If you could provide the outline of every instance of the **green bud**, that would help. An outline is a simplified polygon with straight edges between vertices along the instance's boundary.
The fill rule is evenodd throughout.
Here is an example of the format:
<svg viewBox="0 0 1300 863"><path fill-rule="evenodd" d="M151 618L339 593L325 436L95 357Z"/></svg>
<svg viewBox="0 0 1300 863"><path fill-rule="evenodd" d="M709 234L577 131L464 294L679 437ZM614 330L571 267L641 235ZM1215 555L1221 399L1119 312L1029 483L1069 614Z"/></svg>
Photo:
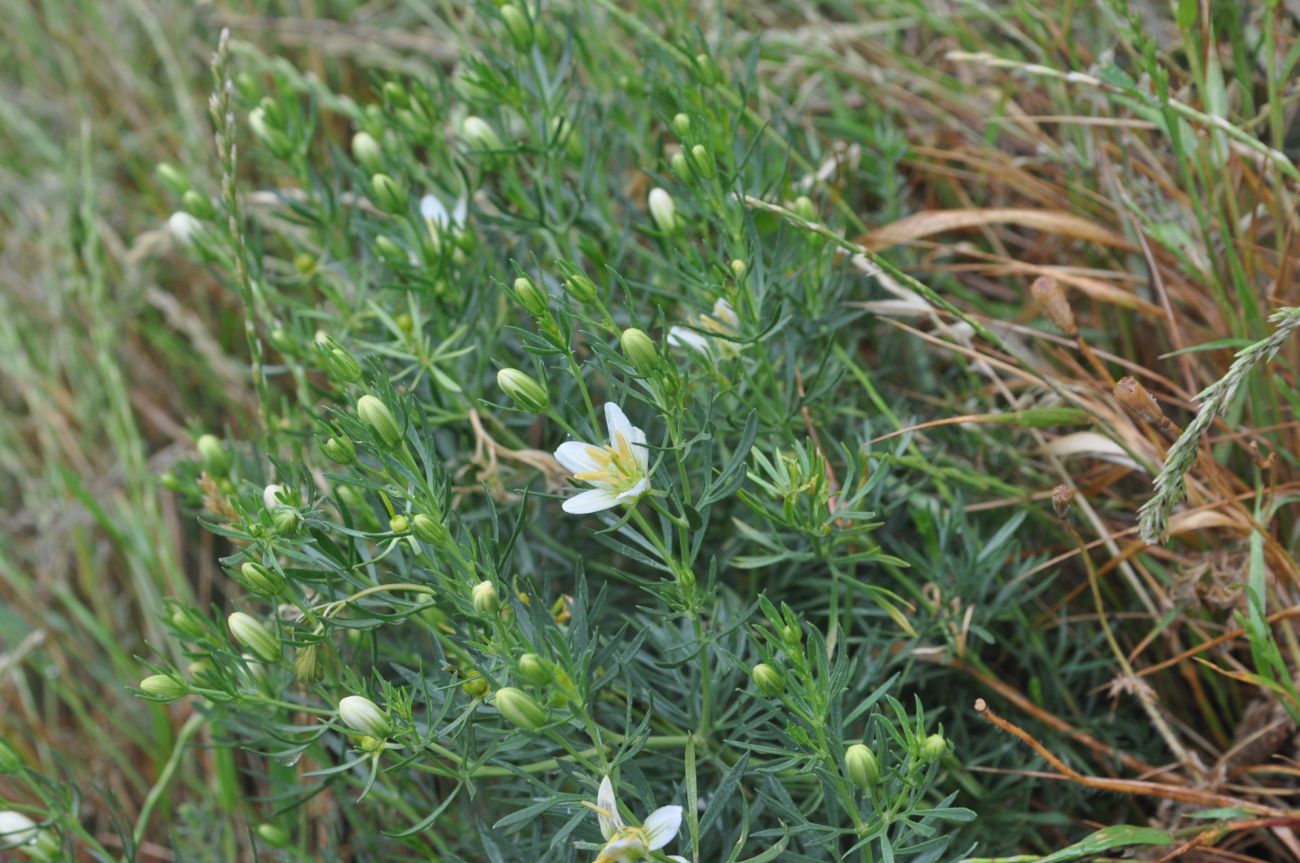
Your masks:
<svg viewBox="0 0 1300 863"><path fill-rule="evenodd" d="M489 691L489 685L476 670L470 674L462 685L462 690L467 694L477 699L485 698Z"/></svg>
<svg viewBox="0 0 1300 863"><path fill-rule="evenodd" d="M299 349L299 345L293 334L281 327L274 327L268 335L268 340L277 351L286 356L297 356Z"/></svg>
<svg viewBox="0 0 1300 863"><path fill-rule="evenodd" d="M802 639L802 629L794 624L789 624L782 627L780 631L782 640L788 645L799 645Z"/></svg>
<svg viewBox="0 0 1300 863"><path fill-rule="evenodd" d="M372 175L380 173L383 167L383 150L379 142L372 136L366 132L360 131L353 136L351 144L353 155L359 165L368 173Z"/></svg>
<svg viewBox="0 0 1300 863"><path fill-rule="evenodd" d="M691 128L691 122L689 116L684 113L678 113L672 118L671 125L679 139L684 139L689 136Z"/></svg>
<svg viewBox="0 0 1300 863"><path fill-rule="evenodd" d="M338 706L339 716L346 725L364 735L382 739L387 737L391 732L391 724L387 714L369 699L362 696L351 695L342 699Z"/></svg>
<svg viewBox="0 0 1300 863"><path fill-rule="evenodd" d="M187 666L186 673L193 684L202 688L217 690L224 688L226 682L211 661L205 658L194 661Z"/></svg>
<svg viewBox="0 0 1300 863"><path fill-rule="evenodd" d="M164 162L159 164L156 169L156 174L161 183L171 192L176 195L181 196L190 188L190 183L186 175L172 164Z"/></svg>
<svg viewBox="0 0 1300 863"><path fill-rule="evenodd" d="M261 98L261 85L256 75L246 71L236 74L233 82L240 98L246 103L258 102Z"/></svg>
<svg viewBox="0 0 1300 863"><path fill-rule="evenodd" d="M242 585L252 592L261 596L272 597L277 596L283 592L286 583L283 575L277 571L252 561L245 561L240 568L240 575L238 579ZM282 510L291 509L283 506Z"/></svg>
<svg viewBox="0 0 1300 863"><path fill-rule="evenodd" d="M691 148L691 156L700 175L707 179L712 178L716 170L716 165L712 155L706 147L697 144Z"/></svg>
<svg viewBox="0 0 1300 863"><path fill-rule="evenodd" d="M206 195L194 189L190 189L182 195L182 207L189 213L199 219L207 221L215 217L216 211L211 199Z"/></svg>
<svg viewBox="0 0 1300 863"><path fill-rule="evenodd" d="M628 328L623 331L620 340L623 353L636 370L643 376L647 376L659 366L659 357L653 341L643 330L636 328Z"/></svg>
<svg viewBox="0 0 1300 863"><path fill-rule="evenodd" d="M272 523L276 533L282 536L290 536L296 532L302 521L301 514L294 507L283 505L276 508L272 514Z"/></svg>
<svg viewBox="0 0 1300 863"><path fill-rule="evenodd" d="M371 186L372 198L377 206L383 211L392 214L403 213L407 208L408 201L406 191L399 182L386 174L377 173L371 177Z"/></svg>
<svg viewBox="0 0 1300 863"><path fill-rule="evenodd" d="M203 621L196 611L185 607L177 606L173 610L169 618L172 626L180 634L192 639L197 639L203 637L207 631Z"/></svg>
<svg viewBox="0 0 1300 863"><path fill-rule="evenodd" d="M389 524L390 529L393 533L404 534L410 529L410 521L405 515L399 514L391 518Z"/></svg>
<svg viewBox="0 0 1300 863"><path fill-rule="evenodd" d="M595 303L598 298L598 290L594 282L584 274L574 274L564 281L565 291L579 304L588 305Z"/></svg>
<svg viewBox="0 0 1300 863"><path fill-rule="evenodd" d="M520 9L512 4L505 4L498 10L511 41L515 48L520 51L526 51L531 45L533 41L533 31L532 24Z"/></svg>
<svg viewBox="0 0 1300 863"><path fill-rule="evenodd" d="M235 612L228 616L228 625L231 633L238 642L249 649L259 658L267 662L277 662L280 658L281 648L278 636L254 617L243 612Z"/></svg>
<svg viewBox="0 0 1300 863"><path fill-rule="evenodd" d="M490 616L495 614L500 607L498 591L494 583L490 581L484 580L475 585L472 591L472 603L476 612L483 616Z"/></svg>
<svg viewBox="0 0 1300 863"><path fill-rule="evenodd" d="M517 726L526 730L535 731L544 726L546 721L546 711L523 691L513 687L505 687L497 691L493 704L505 718Z"/></svg>
<svg viewBox="0 0 1300 863"><path fill-rule="evenodd" d="M735 278L739 279L743 277L747 271L747 262L741 259L733 259L729 264Z"/></svg>
<svg viewBox="0 0 1300 863"><path fill-rule="evenodd" d="M806 221L817 221L817 211L811 199L806 196L799 196L795 201L792 208L794 213Z"/></svg>
<svg viewBox="0 0 1300 863"><path fill-rule="evenodd" d="M531 684L541 686L550 682L553 678L553 674L547 663L538 655L532 652L523 654L519 659L518 664L519 675L522 679Z"/></svg>
<svg viewBox="0 0 1300 863"><path fill-rule="evenodd" d="M521 276L514 281L513 288L514 295L522 307L535 317L541 317L547 312L548 304L545 292L538 288L531 279Z"/></svg>
<svg viewBox="0 0 1300 863"><path fill-rule="evenodd" d="M6 740L0 738L0 776L16 774L24 765L23 760L15 748Z"/></svg>
<svg viewBox="0 0 1300 863"><path fill-rule="evenodd" d="M767 663L761 663L754 666L752 670L752 678L760 693L769 697L774 697L784 692L784 680L779 671Z"/></svg>
<svg viewBox="0 0 1300 863"><path fill-rule="evenodd" d="M678 225L674 201L667 191L661 188L656 188L651 190L648 197L648 205L651 216L656 226L663 234L670 235L676 232Z"/></svg>
<svg viewBox="0 0 1300 863"><path fill-rule="evenodd" d="M411 520L411 528L414 535L421 540L436 545L442 545L448 540L449 534L445 526L424 513L420 513L413 516Z"/></svg>
<svg viewBox="0 0 1300 863"><path fill-rule="evenodd" d="M297 648L294 663L294 676L298 681L309 683L319 680L323 675L320 665L320 650L318 644L313 643Z"/></svg>
<svg viewBox="0 0 1300 863"><path fill-rule="evenodd" d="M939 760L948 751L949 745L947 740L941 734L935 733L928 736L922 741L920 749L920 759L924 762L931 762Z"/></svg>
<svg viewBox="0 0 1300 863"><path fill-rule="evenodd" d="M502 141L493 127L486 121L476 116L469 116L462 122L462 134L466 142L472 149L487 151L498 151L504 148Z"/></svg>
<svg viewBox="0 0 1300 863"><path fill-rule="evenodd" d="M676 177L684 183L689 183L693 178L688 160L684 152L678 151L671 156L669 161L670 167Z"/></svg>
<svg viewBox="0 0 1300 863"><path fill-rule="evenodd" d="M846 771L849 778L856 786L865 791L874 788L880 777L880 771L878 762L874 754L868 747L861 743L852 744L846 751L845 758Z"/></svg>
<svg viewBox="0 0 1300 863"><path fill-rule="evenodd" d="M497 379L500 389L510 397L517 407L524 411L535 413L543 413L549 409L549 395L544 385L518 369L506 368L498 372Z"/></svg>
<svg viewBox="0 0 1300 863"><path fill-rule="evenodd" d="M182 697L187 693L188 688L184 682L165 674L155 674L146 677L139 683L139 688L148 695L160 701L173 701Z"/></svg>
<svg viewBox="0 0 1300 863"><path fill-rule="evenodd" d="M231 457L221 440L214 435L206 434L197 439L196 446L202 464L205 470L214 477L226 475L229 471L232 463Z"/></svg>
<svg viewBox="0 0 1300 863"><path fill-rule="evenodd" d="M332 436L326 440L322 446L322 450L328 459L340 465L350 465L356 461L356 449L355 444L348 436Z"/></svg>
<svg viewBox="0 0 1300 863"><path fill-rule="evenodd" d="M257 826L256 831L259 837L270 846L277 848L283 848L288 846L290 842L290 836L282 827L269 823L262 823Z"/></svg>
<svg viewBox="0 0 1300 863"><path fill-rule="evenodd" d="M373 395L364 395L358 401L356 407L358 415L363 422L370 427L376 436L386 447L393 448L398 446L403 438L402 431L393 414L386 404Z"/></svg>
<svg viewBox="0 0 1300 863"><path fill-rule="evenodd" d="M380 235L374 240L373 247L374 254L383 260L391 266L396 267L404 266L410 264L410 255L401 245L387 235Z"/></svg>
<svg viewBox="0 0 1300 863"><path fill-rule="evenodd" d="M711 86L717 83L721 77L721 72L711 57L705 53L700 53L695 56L695 65L698 78L701 82L707 86Z"/></svg>
<svg viewBox="0 0 1300 863"><path fill-rule="evenodd" d="M409 98L405 90L400 83L393 81L387 81L382 88L382 92L384 99L397 107L406 107L409 103Z"/></svg>

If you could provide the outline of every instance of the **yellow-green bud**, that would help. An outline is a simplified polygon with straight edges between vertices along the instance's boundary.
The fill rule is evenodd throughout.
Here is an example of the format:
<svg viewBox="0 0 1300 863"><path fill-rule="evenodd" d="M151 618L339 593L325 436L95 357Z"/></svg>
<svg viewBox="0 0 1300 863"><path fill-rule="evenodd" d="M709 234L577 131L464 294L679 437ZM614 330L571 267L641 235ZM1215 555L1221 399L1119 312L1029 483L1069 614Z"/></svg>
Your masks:
<svg viewBox="0 0 1300 863"><path fill-rule="evenodd" d="M415 536L422 541L437 545L445 543L449 536L447 529L440 523L431 517L423 513L418 513L411 518L411 529Z"/></svg>
<svg viewBox="0 0 1300 863"><path fill-rule="evenodd" d="M400 83L393 81L387 81L382 88L382 93L385 99L397 107L405 107L409 102L409 98L405 90Z"/></svg>
<svg viewBox="0 0 1300 863"><path fill-rule="evenodd" d="M139 687L143 692L157 700L166 701L172 701L183 697L188 690L185 683L168 674L155 674L146 677L140 682Z"/></svg>
<svg viewBox="0 0 1300 863"><path fill-rule="evenodd" d="M498 151L504 148L502 141L493 127L485 120L476 116L470 116L465 118L462 124L462 133L466 142L475 150Z"/></svg>
<svg viewBox="0 0 1300 863"><path fill-rule="evenodd" d="M505 687L497 691L494 700L494 704L502 715L513 724L526 730L536 731L546 724L546 711L523 691L513 687Z"/></svg>
<svg viewBox="0 0 1300 863"><path fill-rule="evenodd" d="M7 775L11 775L18 772L24 766L23 760L14 747L7 741L0 737L0 776Z"/></svg>
<svg viewBox="0 0 1300 863"><path fill-rule="evenodd" d="M674 131L679 138L684 139L690 134L691 124L689 116L684 113L678 113L672 118L671 125Z"/></svg>
<svg viewBox="0 0 1300 863"><path fill-rule="evenodd" d="M220 439L211 434L205 434L198 438L196 446L200 459L206 471L213 476L224 476L230 469L232 462L230 454Z"/></svg>
<svg viewBox="0 0 1300 863"><path fill-rule="evenodd" d="M499 371L497 377L499 387L522 410L535 413L544 413L549 407L549 395L545 386L519 369L507 368Z"/></svg>
<svg viewBox="0 0 1300 863"><path fill-rule="evenodd" d="M515 48L520 51L525 51L531 46L533 39L533 33L532 24L520 9L512 4L505 4L498 10L511 41Z"/></svg>
<svg viewBox="0 0 1300 863"><path fill-rule="evenodd" d="M323 671L320 664L320 653L319 644L314 643L297 648L294 663L294 675L297 680L307 683L315 682L323 676Z"/></svg>
<svg viewBox="0 0 1300 863"><path fill-rule="evenodd" d="M929 762L936 761L948 752L948 742L941 734L935 733L926 737L922 743L920 749L920 757L922 761Z"/></svg>
<svg viewBox="0 0 1300 863"><path fill-rule="evenodd" d="M521 276L514 281L513 288L514 295L522 307L535 317L541 317L546 313L548 306L546 294L534 284L531 279Z"/></svg>
<svg viewBox="0 0 1300 863"><path fill-rule="evenodd" d="M713 177L716 169L715 162L712 155L707 148L698 144L691 148L691 157L695 164L696 168L702 177L708 179Z"/></svg>
<svg viewBox="0 0 1300 863"><path fill-rule="evenodd" d="M789 624L782 627L780 631L782 640L789 645L797 645L801 642L802 636L802 631L800 627L792 624Z"/></svg>
<svg viewBox="0 0 1300 863"><path fill-rule="evenodd" d="M194 189L189 189L183 195L181 201L183 209L200 220L211 220L216 214L215 208L210 198L206 195Z"/></svg>
<svg viewBox="0 0 1300 863"><path fill-rule="evenodd" d="M462 685L462 690L472 697L480 699L485 697L489 691L489 686L486 680L477 672L473 672L465 681Z"/></svg>
<svg viewBox="0 0 1300 863"><path fill-rule="evenodd" d="M211 661L205 658L194 661L187 666L186 672L193 684L206 689L221 689L225 682L221 675Z"/></svg>
<svg viewBox="0 0 1300 863"><path fill-rule="evenodd" d="M475 585L472 591L472 603L475 610L479 615L488 616L495 614L500 606L498 591L494 583L490 581L484 580Z"/></svg>
<svg viewBox="0 0 1300 863"><path fill-rule="evenodd" d="M368 173L372 175L380 173L383 166L383 152L380 144L373 136L361 130L354 135L351 142L353 155L359 165Z"/></svg>
<svg viewBox="0 0 1300 863"><path fill-rule="evenodd" d="M795 201L792 209L798 216L806 221L815 221L817 218L817 211L811 199L806 196L799 196Z"/></svg>
<svg viewBox="0 0 1300 863"><path fill-rule="evenodd" d="M296 532L302 520L299 512L291 506L281 505L272 512L272 522L276 533L283 536L289 536Z"/></svg>
<svg viewBox="0 0 1300 863"><path fill-rule="evenodd" d="M540 686L549 683L553 677L553 673L546 661L536 654L532 652L523 654L519 659L518 667L521 678L531 684Z"/></svg>
<svg viewBox="0 0 1300 863"><path fill-rule="evenodd" d="M235 612L228 616L228 625L231 633L238 642L249 649L259 658L267 662L277 662L280 658L280 641L277 635L255 618L243 612Z"/></svg>
<svg viewBox="0 0 1300 863"><path fill-rule="evenodd" d="M189 181L185 174L172 164L164 162L159 164L156 169L157 178L175 195L183 195L190 187Z"/></svg>
<svg viewBox="0 0 1300 863"><path fill-rule="evenodd" d="M676 232L678 225L674 201L667 191L661 188L656 188L651 190L648 197L648 205L651 216L657 228L664 234L670 235Z"/></svg>
<svg viewBox="0 0 1300 863"><path fill-rule="evenodd" d="M391 731L391 724L386 713L370 700L362 696L351 695L344 698L339 702L338 710L341 720L348 726L364 735L382 739L387 737Z"/></svg>
<svg viewBox="0 0 1300 863"><path fill-rule="evenodd" d="M356 448L354 442L347 436L334 436L327 439L322 446L323 453L331 460L340 465L350 465L356 461Z"/></svg>
<svg viewBox="0 0 1300 863"><path fill-rule="evenodd" d="M371 179L371 185L372 197L376 205L382 210L391 214L403 213L407 207L407 193L398 181L386 174L376 173Z"/></svg>
<svg viewBox="0 0 1300 863"><path fill-rule="evenodd" d="M643 330L636 328L628 328L622 332L620 342L624 355L637 371L644 376L653 371L659 364L659 357L653 341Z"/></svg>
<svg viewBox="0 0 1300 863"><path fill-rule="evenodd" d="M692 175L689 163L684 153L679 150L671 156L669 162L670 167L674 174L684 183L689 183L692 179Z"/></svg>
<svg viewBox="0 0 1300 863"><path fill-rule="evenodd" d="M846 771L850 780L862 790L870 790L876 785L880 777L880 771L878 762L873 752L865 745L861 743L852 744L846 751L845 758Z"/></svg>
<svg viewBox="0 0 1300 863"><path fill-rule="evenodd" d="M760 693L766 696L774 697L782 693L784 689L784 680L779 671L767 663L761 663L754 666L752 670L752 678Z"/></svg>
<svg viewBox="0 0 1300 863"><path fill-rule="evenodd" d="M394 533L403 534L407 532L410 528L410 521L405 515L399 514L394 516L390 519L389 526L390 530Z"/></svg>
<svg viewBox="0 0 1300 863"><path fill-rule="evenodd" d="M178 606L174 608L170 617L170 621L174 629L181 634L192 639L202 638L206 633L206 628L202 619L196 612L190 609Z"/></svg>
<svg viewBox="0 0 1300 863"><path fill-rule="evenodd" d="M262 823L257 826L256 831L259 837L270 846L277 848L282 848L287 847L290 842L290 836L282 827L269 823Z"/></svg>
<svg viewBox="0 0 1300 863"><path fill-rule="evenodd" d="M374 433L379 440L387 447L392 448L397 446L402 440L402 432L393 414L385 403L373 395L366 394L359 399L356 406L358 416Z"/></svg>
<svg viewBox="0 0 1300 863"><path fill-rule="evenodd" d="M287 356L296 356L299 350L299 346L297 341L292 334L282 327L275 327L268 333L268 339L273 346L281 353Z"/></svg>
<svg viewBox="0 0 1300 863"><path fill-rule="evenodd" d="M747 262L741 259L733 259L729 264L735 278L739 279L743 277L747 271Z"/></svg>
<svg viewBox="0 0 1300 863"><path fill-rule="evenodd" d="M404 266L410 263L410 255L394 240L386 235L380 235L374 239L373 248L375 254L391 266L397 267Z"/></svg>
<svg viewBox="0 0 1300 863"><path fill-rule="evenodd" d="M239 581L250 591L261 596L272 597L279 595L284 589L285 585L284 576L277 571L252 561L245 561L240 568L240 576Z"/></svg>
<svg viewBox="0 0 1300 863"><path fill-rule="evenodd" d="M598 297L598 290L594 282L584 274L575 274L564 281L565 290L578 304L587 305L595 303Z"/></svg>
<svg viewBox="0 0 1300 863"><path fill-rule="evenodd" d="M700 53L695 56L695 65L698 77L701 82L707 86L715 84L721 79L720 71L711 57L705 53Z"/></svg>

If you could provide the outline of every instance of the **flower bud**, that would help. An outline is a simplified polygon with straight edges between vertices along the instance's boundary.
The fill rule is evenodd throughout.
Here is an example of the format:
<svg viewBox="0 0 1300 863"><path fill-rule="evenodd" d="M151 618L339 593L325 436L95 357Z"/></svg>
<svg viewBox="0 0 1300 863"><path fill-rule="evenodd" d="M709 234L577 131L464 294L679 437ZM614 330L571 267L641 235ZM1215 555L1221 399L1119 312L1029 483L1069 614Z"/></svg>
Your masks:
<svg viewBox="0 0 1300 863"><path fill-rule="evenodd" d="M167 223L167 230L177 242L184 246L192 246L198 236L204 229L203 223L187 212L177 211L170 216Z"/></svg>
<svg viewBox="0 0 1300 863"><path fill-rule="evenodd" d="M366 132L360 131L353 136L351 144L353 155L359 165L368 173L372 175L380 173L383 166L383 152L380 143L372 136Z"/></svg>
<svg viewBox="0 0 1300 863"><path fill-rule="evenodd" d="M710 179L714 176L716 169L716 165L712 155L706 147L698 144L691 148L691 157L699 174L706 179Z"/></svg>
<svg viewBox="0 0 1300 863"><path fill-rule="evenodd" d="M24 847L29 848L37 843L40 832L35 822L25 814L15 811L0 811L0 849L8 849Z"/></svg>
<svg viewBox="0 0 1300 863"><path fill-rule="evenodd" d="M277 848L282 848L287 847L290 842L290 836L283 828L277 825L269 823L262 823L257 826L256 831L259 837L270 846Z"/></svg>
<svg viewBox="0 0 1300 863"><path fill-rule="evenodd" d="M173 628L180 634L192 639L197 639L203 637L207 631L203 620L196 611L177 605L172 612L169 619Z"/></svg>
<svg viewBox="0 0 1300 863"><path fill-rule="evenodd" d="M396 107L406 107L409 103L409 98L405 90L401 84L395 81L386 81L382 88L382 92L384 99Z"/></svg>
<svg viewBox="0 0 1300 863"><path fill-rule="evenodd" d="M863 791L872 789L880 779L880 771L878 762L873 752L865 745L861 743L855 743L846 750L845 759L846 771L850 780Z"/></svg>
<svg viewBox="0 0 1300 863"><path fill-rule="evenodd" d="M270 597L278 596L285 588L285 577L277 571L252 561L245 561L241 566L239 580L241 584L253 593L263 596Z"/></svg>
<svg viewBox="0 0 1300 863"><path fill-rule="evenodd" d="M340 465L350 465L356 461L356 448L354 443L348 436L332 436L326 440L322 446L322 450L328 459Z"/></svg>
<svg viewBox="0 0 1300 863"><path fill-rule="evenodd" d="M523 654L519 659L518 667L521 678L531 684L541 686L550 682L553 678L553 673L546 661L536 654L531 652Z"/></svg>
<svg viewBox="0 0 1300 863"><path fill-rule="evenodd" d="M706 86L711 86L717 83L721 77L721 73L715 62L708 54L701 52L694 57L695 65L698 79Z"/></svg>
<svg viewBox="0 0 1300 863"><path fill-rule="evenodd" d="M498 372L497 379L500 389L509 396L519 409L534 413L543 413L549 409L549 395L544 385L518 369L506 368Z"/></svg>
<svg viewBox="0 0 1300 863"><path fill-rule="evenodd" d="M390 519L389 526L391 532L399 534L403 534L410 530L410 521L405 515L397 514Z"/></svg>
<svg viewBox="0 0 1300 863"><path fill-rule="evenodd" d="M159 164L155 170L157 177L168 190L176 195L183 195L190 187L189 180L183 172L170 163L163 162Z"/></svg>
<svg viewBox="0 0 1300 863"><path fill-rule="evenodd" d="M235 612L228 616L228 625L231 633L238 642L249 649L259 658L267 662L277 662L280 658L280 641L277 635L255 618L243 612Z"/></svg>
<svg viewBox="0 0 1300 863"><path fill-rule="evenodd" d="M358 415L384 445L390 448L398 446L403 438L402 432L392 413L386 404L373 395L364 395L358 401L356 407Z"/></svg>
<svg viewBox="0 0 1300 863"><path fill-rule="evenodd" d="M280 500L280 496L284 491L284 487L282 484L274 483L266 485L263 491L262 498L264 506L267 510L272 511L277 508L286 505Z"/></svg>
<svg viewBox="0 0 1300 863"><path fill-rule="evenodd" d="M190 189L184 193L181 200L182 206L186 212L198 219L205 221L213 219L217 213L210 197L194 189Z"/></svg>
<svg viewBox="0 0 1300 863"><path fill-rule="evenodd" d="M684 183L689 183L693 178L688 160L684 152L678 151L671 156L669 162L670 167L676 177Z"/></svg>
<svg viewBox="0 0 1300 863"><path fill-rule="evenodd" d="M940 734L936 733L928 736L922 741L920 749L920 759L925 762L931 762L939 760L948 750L948 741Z"/></svg>
<svg viewBox="0 0 1300 863"><path fill-rule="evenodd" d="M498 10L511 41L515 48L520 51L526 51L531 45L533 41L533 33L532 24L520 9L512 4L505 4Z"/></svg>
<svg viewBox="0 0 1300 863"><path fill-rule="evenodd" d="M448 540L449 534L445 526L424 513L418 513L411 518L411 530L418 539L436 545L441 545Z"/></svg>
<svg viewBox="0 0 1300 863"><path fill-rule="evenodd" d="M792 209L795 214L805 221L815 221L817 218L817 212L814 203L806 196L799 196L795 201Z"/></svg>
<svg viewBox="0 0 1300 863"><path fill-rule="evenodd" d="M747 262L741 259L734 259L730 261L730 267L735 278L739 279L743 277L747 271Z"/></svg>
<svg viewBox="0 0 1300 863"><path fill-rule="evenodd" d="M1 737L0 740L0 776L16 774L24 765L22 759L14 747Z"/></svg>
<svg viewBox="0 0 1300 863"><path fill-rule="evenodd" d="M386 713L370 700L362 696L351 695L344 698L339 702L338 710L341 720L348 726L364 735L382 739L387 737L391 731L391 724Z"/></svg>
<svg viewBox="0 0 1300 863"><path fill-rule="evenodd" d="M372 198L377 206L385 212L392 214L402 213L406 210L408 201L405 189L394 179L387 174L377 173L371 177Z"/></svg>
<svg viewBox="0 0 1300 863"><path fill-rule="evenodd" d="M196 447L201 461L206 471L215 477L226 475L230 469L232 461L229 453L220 439L210 434L204 434L197 440Z"/></svg>
<svg viewBox="0 0 1300 863"><path fill-rule="evenodd" d="M158 700L165 701L171 701L181 698L187 693L188 689L184 682L166 674L156 674L145 677L138 686L146 694Z"/></svg>
<svg viewBox="0 0 1300 863"><path fill-rule="evenodd" d="M409 264L411 258L407 251L396 241L386 235L380 235L374 240L373 247L374 254L393 267L401 267Z"/></svg>
<svg viewBox="0 0 1300 863"><path fill-rule="evenodd" d="M675 204L668 192L661 188L656 188L651 190L648 197L648 206L653 220L657 228L666 235L672 235L677 229L678 225L676 214Z"/></svg>
<svg viewBox="0 0 1300 863"><path fill-rule="evenodd" d="M513 291L517 300L523 308L535 317L541 317L546 313L548 306L546 294L534 284L531 279L521 276L513 282Z"/></svg>
<svg viewBox="0 0 1300 863"><path fill-rule="evenodd" d="M691 126L691 122L689 116L684 113L678 113L672 118L671 125L675 133L679 139L684 139L690 134Z"/></svg>
<svg viewBox="0 0 1300 863"><path fill-rule="evenodd" d="M474 698L479 699L483 698L489 693L489 685L476 670L466 677L466 679L461 688L467 694Z"/></svg>
<svg viewBox="0 0 1300 863"><path fill-rule="evenodd" d="M767 663L761 663L754 666L752 670L752 679L761 694L771 697L775 697L784 691L784 680L779 671Z"/></svg>
<svg viewBox="0 0 1300 863"><path fill-rule="evenodd" d="M523 691L513 687L505 687L497 691L493 704L505 718L517 726L526 730L536 731L546 724L546 711Z"/></svg>
<svg viewBox="0 0 1300 863"><path fill-rule="evenodd" d="M477 613L484 616L490 616L496 613L500 607L498 591L494 583L490 581L484 580L475 585L472 591L472 604Z"/></svg>
<svg viewBox="0 0 1300 863"><path fill-rule="evenodd" d="M576 274L565 280L564 285L566 292L577 302L582 305L589 305L595 303L598 298L598 290L594 282L584 274Z"/></svg>
<svg viewBox="0 0 1300 863"><path fill-rule="evenodd" d="M218 690L225 687L225 679L209 659L204 658L194 661L187 666L186 673L194 685L206 689Z"/></svg>
<svg viewBox="0 0 1300 863"><path fill-rule="evenodd" d="M636 328L628 328L623 331L620 340L622 350L626 358L641 375L645 376L651 373L659 364L659 357L653 341L643 330Z"/></svg>
<svg viewBox="0 0 1300 863"><path fill-rule="evenodd" d="M466 142L472 149L488 151L498 151L504 148L502 141L495 130L488 122L477 116L470 116L465 118L462 124L462 133Z"/></svg>

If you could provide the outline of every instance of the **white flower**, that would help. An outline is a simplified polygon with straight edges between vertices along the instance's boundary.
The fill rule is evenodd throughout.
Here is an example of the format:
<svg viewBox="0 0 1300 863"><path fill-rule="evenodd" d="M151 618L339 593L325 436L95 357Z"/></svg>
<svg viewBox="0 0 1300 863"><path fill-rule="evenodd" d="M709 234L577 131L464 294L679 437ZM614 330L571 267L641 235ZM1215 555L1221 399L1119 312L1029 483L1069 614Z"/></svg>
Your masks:
<svg viewBox="0 0 1300 863"><path fill-rule="evenodd" d="M649 859L651 852L661 849L675 838L680 829L683 811L681 806L665 806L654 810L640 826L628 826L623 822L610 778L606 776L601 780L595 805L587 804L596 811L602 836L606 841L594 863L633 863ZM686 863L685 858L673 855L669 859Z"/></svg>
<svg viewBox="0 0 1300 863"><path fill-rule="evenodd" d="M377 738L386 738L391 730L391 724L386 713L370 700L362 696L351 695L342 699L338 706L339 716L345 724L362 734Z"/></svg>
<svg viewBox="0 0 1300 863"><path fill-rule="evenodd" d="M170 216L167 223L169 232L176 241L186 246L192 245L197 234L203 230L203 224L195 216L183 211L177 211Z"/></svg>
<svg viewBox="0 0 1300 863"><path fill-rule="evenodd" d="M282 484L269 484L264 489L262 499L266 510L273 510L280 506L284 506L279 497L284 488Z"/></svg>
<svg viewBox="0 0 1300 863"><path fill-rule="evenodd" d="M738 337L740 329L740 320L733 307L724 299L717 299L711 313L700 315L692 321L693 327L676 326L671 328L668 335L668 341L670 345L682 347L708 354L716 353L721 356L733 356L739 353L739 346L728 337ZM699 330L715 334L714 336L706 335Z"/></svg>
<svg viewBox="0 0 1300 863"><path fill-rule="evenodd" d="M0 849L17 847L35 844L39 836L39 831L34 821L25 815L16 811L0 811Z"/></svg>
<svg viewBox="0 0 1300 863"><path fill-rule="evenodd" d="M650 490L648 455L645 433L632 425L620 407L612 402L607 402L604 407L610 442L604 446L574 441L565 442L555 452L556 459L579 480L595 487L563 502L564 511L573 514L591 513L634 502Z"/></svg>
<svg viewBox="0 0 1300 863"><path fill-rule="evenodd" d="M648 207L653 220L659 230L665 234L671 234L676 231L677 225L675 203L670 195L666 190L656 187L649 192L648 199Z"/></svg>
<svg viewBox="0 0 1300 863"><path fill-rule="evenodd" d="M419 208L421 213L432 236L436 240L440 233L450 228L454 232L460 231L464 226L467 214L467 199L463 197L458 198L450 212L440 199L431 194L426 194L421 198Z"/></svg>

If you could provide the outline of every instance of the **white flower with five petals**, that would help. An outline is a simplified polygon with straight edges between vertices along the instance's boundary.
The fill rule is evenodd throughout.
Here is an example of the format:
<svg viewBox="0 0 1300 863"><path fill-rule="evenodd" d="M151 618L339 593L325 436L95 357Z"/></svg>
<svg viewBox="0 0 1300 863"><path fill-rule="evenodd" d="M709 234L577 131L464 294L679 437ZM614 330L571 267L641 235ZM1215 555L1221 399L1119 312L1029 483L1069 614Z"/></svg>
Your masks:
<svg viewBox="0 0 1300 863"><path fill-rule="evenodd" d="M692 327L676 326L669 329L668 340L670 345L688 348L701 353L723 356L733 356L739 353L739 347L732 339L740 334L740 320L733 307L724 299L719 298L715 303L710 314L701 314L691 321Z"/></svg>
<svg viewBox="0 0 1300 863"><path fill-rule="evenodd" d="M600 784L596 804L586 804L597 813L600 829L605 842L594 863L632 863L649 859L651 854L667 845L679 832L683 815L682 807L674 805L661 807L653 811L640 826L630 826L625 824L619 812L617 800L610 779L606 775ZM689 863L684 857L669 854L669 859L683 863Z"/></svg>
<svg viewBox="0 0 1300 863"><path fill-rule="evenodd" d="M594 487L563 502L564 511L573 514L584 514L606 510L621 504L631 504L650 491L649 458L645 433L632 425L620 407L612 402L606 402L605 413L609 436L608 444L603 445L574 441L565 442L555 452L556 459L580 481L590 484Z"/></svg>

